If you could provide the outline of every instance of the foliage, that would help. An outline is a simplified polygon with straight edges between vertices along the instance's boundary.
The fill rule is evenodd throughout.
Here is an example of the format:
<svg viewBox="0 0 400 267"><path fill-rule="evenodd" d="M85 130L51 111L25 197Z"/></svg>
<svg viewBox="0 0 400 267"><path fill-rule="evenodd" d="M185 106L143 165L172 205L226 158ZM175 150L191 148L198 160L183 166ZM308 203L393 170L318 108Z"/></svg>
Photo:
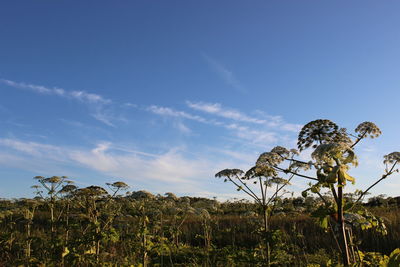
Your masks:
<svg viewBox="0 0 400 267"><path fill-rule="evenodd" d="M258 204L243 200L220 202L203 198L179 197L175 199L157 195L149 199L132 199L129 192L126 196L112 196L112 191L107 193L98 187L87 187L82 190L78 188L72 193L64 194L55 201L56 216L54 237L51 236L51 214L46 201L38 199L0 200L0 258L3 265L8 266L17 264L36 266L40 265L95 266L100 262L105 266L126 266L143 264L143 252L146 251L146 264L150 266L246 266L263 266L265 246L259 232L263 226L257 215ZM323 202L315 198L290 197L280 199L271 211L270 228L267 236L272 246L270 266L318 266L324 266L329 259L333 263L338 262L338 256L333 249L336 243L316 225L311 215L317 213ZM357 232L360 240L366 240L358 245L359 251L363 251L365 262L375 261L380 257L389 260L390 252L399 247L400 225L400 213L396 202L390 202L389 206L375 207L363 206L368 213L377 213L386 220L388 234L384 236L369 230ZM30 254L25 253L29 242L31 246ZM147 238L143 247L143 236ZM27 233L29 224L31 234Z"/></svg>
<svg viewBox="0 0 400 267"><path fill-rule="evenodd" d="M261 201L265 197L262 186L260 198L241 180L257 177L265 177L265 182L259 180L261 185L265 185L265 190L275 181L285 185L295 176L311 180L309 187L302 192L302 197L307 197L309 193L315 194L323 201L324 205L318 207L312 215L317 218L320 225L326 230L330 229L342 255L342 263L346 266L359 261L357 257L356 239L352 232L356 226L364 230L372 228L386 235L386 227L383 220L363 210L359 204L370 189L394 173L399 171L396 166L400 160L400 152L393 152L384 156L385 171L379 179L365 190L346 194L344 192L347 182L355 183L357 179L349 175L349 168L358 166L358 161L355 151L355 146L362 140L366 138L377 138L381 133L380 129L372 122L364 122L355 127L354 134L348 133L346 128L341 128L332 121L319 119L307 123L299 132L297 145L300 152L308 148L312 149L311 160L307 162L296 158L300 153L295 149L288 149L278 146L267 152L260 154L255 166L244 175L242 170L236 169L225 169L216 174L216 177L226 177L225 181L230 181L236 186L238 191L243 191L250 196L266 210L269 210L269 202ZM276 193L272 195L271 200L277 198L279 190L277 186ZM310 175L310 170L315 170L315 176ZM264 237L268 234L266 225ZM268 248L267 250L267 261L269 266ZM350 196L357 196L355 200ZM265 214L266 219L269 214Z"/></svg>

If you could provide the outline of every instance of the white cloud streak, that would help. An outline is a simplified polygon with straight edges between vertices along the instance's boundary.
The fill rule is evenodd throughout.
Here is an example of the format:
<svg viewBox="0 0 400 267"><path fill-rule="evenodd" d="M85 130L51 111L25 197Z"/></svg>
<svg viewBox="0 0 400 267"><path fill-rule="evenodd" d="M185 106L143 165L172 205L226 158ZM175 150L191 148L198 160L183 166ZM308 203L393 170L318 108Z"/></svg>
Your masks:
<svg viewBox="0 0 400 267"><path fill-rule="evenodd" d="M87 103L95 103L108 104L112 102L110 99L107 99L98 94L88 93L84 91L67 91L61 88L55 87L51 88L40 85L35 85L22 82L17 82L9 80L4 79L0 79L0 82L14 88L23 89L29 90L41 94L55 95L57 96L75 99Z"/></svg>
<svg viewBox="0 0 400 267"><path fill-rule="evenodd" d="M275 128L285 131L296 132L296 133L301 129L301 125L288 123L283 120L281 116L271 116L264 113L260 111L257 111L260 117L250 116L246 114L235 109L223 107L220 103L212 103L196 102L186 101L187 106L192 109L198 111L210 114L227 119L239 122L250 123L264 125L268 127Z"/></svg>
<svg viewBox="0 0 400 267"><path fill-rule="evenodd" d="M178 111L171 108L165 107L161 107L153 105L149 107L148 106L147 110L155 114L163 116L167 116L179 118L183 118L200 122L205 123L209 122L208 121L202 117L195 115L190 114L182 111Z"/></svg>
<svg viewBox="0 0 400 267"><path fill-rule="evenodd" d="M182 133L188 135L192 133L191 129L186 126L183 122L179 121L178 121L174 123L175 128L179 130Z"/></svg>
<svg viewBox="0 0 400 267"><path fill-rule="evenodd" d="M227 108L223 108L220 103L213 103L193 102L187 101L186 103L190 108L207 113L217 115L217 116L237 121L252 123L259 124L264 124L268 121L261 119L251 117L239 111L232 109Z"/></svg>
<svg viewBox="0 0 400 267"><path fill-rule="evenodd" d="M235 130L237 137L244 139L253 144L268 144L273 143L278 141L278 138L276 133L269 131L263 131L252 129L246 126L242 126L234 123L233 124L229 124L224 126L228 129Z"/></svg>
<svg viewBox="0 0 400 267"><path fill-rule="evenodd" d="M251 127L238 124L239 123L227 123L216 120L209 120L197 115L195 115L182 111L175 110L171 108L155 106L154 105L147 108L146 110L158 115L191 120L206 124L222 127L228 130L233 131L236 136L237 137L253 144L263 144L270 143L274 142L278 140L277 134L271 131L264 131L253 129ZM261 123L256 119L251 118L237 111L232 111L227 112L221 111L222 117L228 118L242 122L252 122L257 124Z"/></svg>
<svg viewBox="0 0 400 267"><path fill-rule="evenodd" d="M3 138L5 139L0 139L0 145L6 147L31 155L36 156L53 155L61 153L60 149L57 147L52 145L36 143L37 142L23 142L16 139L15 139Z"/></svg>
<svg viewBox="0 0 400 267"><path fill-rule="evenodd" d="M226 83L238 91L242 93L246 91L245 89L239 81L232 72L219 62L213 58L205 54L203 54L203 56L206 61L210 66L215 73Z"/></svg>
<svg viewBox="0 0 400 267"><path fill-rule="evenodd" d="M21 82L17 82L9 80L4 79L0 79L0 83L2 83L8 86L19 89L28 90L39 94L48 95L52 95L65 98L74 100L88 105L91 110L91 116L97 120L111 127L115 127L113 121L118 120L123 120L125 119L118 118L105 109L105 106L108 106L114 102L98 94L90 93L83 91L68 91L64 89L56 87L46 87L41 85L37 85Z"/></svg>

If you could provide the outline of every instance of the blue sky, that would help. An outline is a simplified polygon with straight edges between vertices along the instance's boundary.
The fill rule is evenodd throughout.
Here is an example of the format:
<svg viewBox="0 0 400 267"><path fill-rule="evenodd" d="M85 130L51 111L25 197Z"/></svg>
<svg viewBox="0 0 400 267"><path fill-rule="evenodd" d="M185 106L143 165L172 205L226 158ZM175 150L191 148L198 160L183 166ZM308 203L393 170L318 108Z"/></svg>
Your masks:
<svg viewBox="0 0 400 267"><path fill-rule="evenodd" d="M399 149L398 103L400 95L400 21L398 14L400 3L396 1L364 1L90 1L5 1L0 4L0 176L0 197L19 197L31 195L32 176L66 175L82 186L122 180L129 184L132 190L144 189L156 193L173 192L178 194L225 198L239 196L232 187L212 177L220 169L237 167L247 169L253 165L259 154L277 145L294 147L299 127L312 120L325 117L352 131L362 121L374 121L384 133L379 139L366 141L357 149L361 165L351 173L357 177L357 188L366 188L382 171L382 156ZM396 195L400 186L400 177L394 176L375 189L374 194ZM299 192L307 186L304 181L296 180L290 189Z"/></svg>

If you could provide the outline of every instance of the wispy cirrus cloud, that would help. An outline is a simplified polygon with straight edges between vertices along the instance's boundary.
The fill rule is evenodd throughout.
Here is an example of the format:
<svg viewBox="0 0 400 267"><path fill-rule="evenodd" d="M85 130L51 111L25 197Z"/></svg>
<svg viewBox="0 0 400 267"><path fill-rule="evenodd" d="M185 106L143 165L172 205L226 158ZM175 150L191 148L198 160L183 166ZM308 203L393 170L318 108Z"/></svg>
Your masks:
<svg viewBox="0 0 400 267"><path fill-rule="evenodd" d="M132 103L128 102L127 102L123 104L122 103L122 107L131 108L136 108L139 106L136 104Z"/></svg>
<svg viewBox="0 0 400 267"><path fill-rule="evenodd" d="M188 127L181 121L178 121L174 123L175 128L179 130L182 133L188 135L192 133L192 130Z"/></svg>
<svg viewBox="0 0 400 267"><path fill-rule="evenodd" d="M232 110L226 111L221 110L221 117L232 119L238 122L234 123L220 121L215 119L209 119L183 111L176 110L168 107L161 107L152 105L146 109L155 114L162 116L175 118L192 120L201 123L224 128L234 133L235 136L252 144L263 144L270 143L274 142L278 140L276 133L270 130L261 130L252 128L248 125L243 125L239 123L241 122L250 122L260 124L262 120L255 119L247 116L237 111ZM210 113L214 113L213 111L214 106L210 105L205 105L205 109L210 108ZM216 107L218 109L220 105Z"/></svg>
<svg viewBox="0 0 400 267"><path fill-rule="evenodd" d="M203 53L203 57L215 73L227 84L232 87L236 90L240 92L246 92L245 88L243 86L240 82L235 76L232 71L225 67L225 66L215 59L206 54Z"/></svg>
<svg viewBox="0 0 400 267"><path fill-rule="evenodd" d="M0 83L2 83L8 86L19 89L28 90L38 94L48 95L52 95L65 98L74 100L82 103L87 104L91 111L91 116L97 120L111 127L115 127L114 122L118 120L122 121L125 119L118 116L115 116L112 111L108 108L113 102L112 100L104 97L98 94L93 93L89 93L85 91L69 91L62 88L56 87L49 87L22 82L17 82L10 80L4 79L0 79Z"/></svg>
<svg viewBox="0 0 400 267"><path fill-rule="evenodd" d="M110 99L105 98L102 96L97 94L89 93L85 91L68 91L64 89L57 87L46 87L41 85L37 85L21 82L17 82L5 79L0 79L0 82L14 88L29 90L37 93L42 94L54 95L62 97L70 98L84 102L89 103L95 103L108 104L112 102Z"/></svg>
<svg viewBox="0 0 400 267"><path fill-rule="evenodd" d="M194 115L188 113L183 111L179 111L168 107L162 107L154 105L147 107L147 111L149 111L155 114L163 116L167 116L179 118L183 118L200 122L205 123L209 122L204 118L200 116Z"/></svg>
<svg viewBox="0 0 400 267"><path fill-rule="evenodd" d="M250 143L258 145L259 144L270 144L279 141L278 134L272 131L267 130L261 131L263 130L259 130L246 126L240 125L233 123L225 125L225 128L232 130L236 133L236 136L249 142Z"/></svg>
<svg viewBox="0 0 400 267"><path fill-rule="evenodd" d="M260 124L265 124L267 121L263 119L259 119L254 117L251 117L237 110L229 108L223 108L221 104L217 103L192 102L188 101L185 103L192 109L204 112L215 115L221 117L234 120L237 121L253 123Z"/></svg>
<svg viewBox="0 0 400 267"><path fill-rule="evenodd" d="M111 127L116 127L115 122L123 122L125 123L129 121L125 118L125 117L118 113L118 110L115 109L115 106L111 105L94 105L91 109L91 116L97 120Z"/></svg>
<svg viewBox="0 0 400 267"><path fill-rule="evenodd" d="M191 134L192 130L184 124L182 120L185 119L191 120L202 123L209 124L213 122L207 120L203 117L187 113L188 112L180 111L166 107L162 107L154 105L151 106L147 107L146 110L154 114L166 117L170 117L175 118L175 122L173 124L174 127L184 134Z"/></svg>
<svg viewBox="0 0 400 267"><path fill-rule="evenodd" d="M261 111L254 112L259 116L250 116L238 110L231 108L227 107L223 107L220 103L214 103L196 102L186 101L187 106L192 109L227 119L233 120L234 121L248 123L264 125L268 127L279 129L285 131L298 132L302 126L297 124L288 123L283 120L281 116L274 116L268 115Z"/></svg>
<svg viewBox="0 0 400 267"><path fill-rule="evenodd" d="M1 140L0 138L0 144L1 146L10 148L14 150L19 151L30 155L41 156L45 154L43 153L52 153L52 154L60 152L58 148L58 147L52 145L44 144L33 142L25 142L15 139L6 138L2 138Z"/></svg>
<svg viewBox="0 0 400 267"><path fill-rule="evenodd" d="M256 109L255 113L258 116L265 119L267 121L266 123L269 127L278 128L284 131L286 131L298 133L302 127L302 125L298 124L290 123L286 122L282 117L282 116L277 115L273 116L265 113L265 112Z"/></svg>

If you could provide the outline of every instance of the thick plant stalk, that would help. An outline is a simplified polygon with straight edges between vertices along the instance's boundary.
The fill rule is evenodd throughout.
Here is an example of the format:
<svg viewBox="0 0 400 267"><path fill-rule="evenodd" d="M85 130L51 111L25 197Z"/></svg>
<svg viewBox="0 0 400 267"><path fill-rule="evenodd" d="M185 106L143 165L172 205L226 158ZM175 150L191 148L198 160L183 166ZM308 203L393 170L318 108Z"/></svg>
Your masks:
<svg viewBox="0 0 400 267"><path fill-rule="evenodd" d="M352 229L350 228L346 230L347 235L349 244L349 251L351 255L349 256L351 256L351 260L352 262L356 262L357 261L355 253L356 253L354 247L353 238Z"/></svg>
<svg viewBox="0 0 400 267"><path fill-rule="evenodd" d="M341 179L339 179L338 184L339 182L338 190L338 194L337 211L338 217L339 231L340 241L342 249L342 257L343 263L346 267L350 265L350 261L349 252L346 233L345 228L344 216L343 209L343 187Z"/></svg>
<svg viewBox="0 0 400 267"><path fill-rule="evenodd" d="M51 217L51 232L53 233L55 232L54 221L54 208L53 199L51 199L50 209Z"/></svg>
<svg viewBox="0 0 400 267"><path fill-rule="evenodd" d="M268 238L268 233L269 229L268 224L268 214L267 207L265 206L263 206L263 213L264 231L264 236L266 248L265 249L266 256L267 266L270 266L270 246Z"/></svg>
<svg viewBox="0 0 400 267"><path fill-rule="evenodd" d="M29 213L31 212L27 211L26 213L28 214L29 218L28 222L26 226L27 235L26 248L26 254L27 266L30 266L31 252L31 227L32 221L31 217Z"/></svg>
<svg viewBox="0 0 400 267"><path fill-rule="evenodd" d="M146 217L143 209L143 215L142 230L142 247L143 251L142 260L142 266L145 267L147 266L147 240L146 231L147 227L146 222ZM144 205L143 208L144 210Z"/></svg>
<svg viewBox="0 0 400 267"><path fill-rule="evenodd" d="M164 258L163 260L164 252L163 254L164 250L164 228L163 217L163 213L161 212L160 218L160 222L161 238L161 249L162 247L161 252L160 259L161 263L160 261L161 266L164 266Z"/></svg>
<svg viewBox="0 0 400 267"><path fill-rule="evenodd" d="M269 229L268 224L268 212L267 208L268 204L266 203L267 185L263 188L262 178L260 176L259 178L260 189L262 196L262 200L261 198L263 212L264 232L265 252L267 264L267 266L270 266L270 247L268 237L268 233Z"/></svg>

